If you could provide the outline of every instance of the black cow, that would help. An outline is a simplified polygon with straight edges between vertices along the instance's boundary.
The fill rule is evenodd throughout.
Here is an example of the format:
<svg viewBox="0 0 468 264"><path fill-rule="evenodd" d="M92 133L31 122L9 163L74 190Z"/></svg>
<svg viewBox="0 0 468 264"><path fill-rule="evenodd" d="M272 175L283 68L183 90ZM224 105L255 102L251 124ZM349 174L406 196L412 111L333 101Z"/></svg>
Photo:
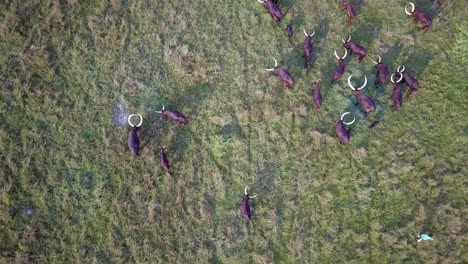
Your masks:
<svg viewBox="0 0 468 264"><path fill-rule="evenodd" d="M138 114L131 114L128 118L128 124L130 125L131 129L129 133L128 140L128 144L130 151L134 154L138 156L139 155L140 147L140 141L138 135L138 131L143 121L142 116ZM133 125L131 122L131 117L136 116L140 117L140 121L138 125Z"/></svg>

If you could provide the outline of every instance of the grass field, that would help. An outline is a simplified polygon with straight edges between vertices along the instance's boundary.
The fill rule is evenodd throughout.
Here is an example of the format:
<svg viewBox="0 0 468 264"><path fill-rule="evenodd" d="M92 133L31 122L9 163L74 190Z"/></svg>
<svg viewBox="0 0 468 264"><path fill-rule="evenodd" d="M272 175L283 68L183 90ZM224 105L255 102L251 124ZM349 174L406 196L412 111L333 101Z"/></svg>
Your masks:
<svg viewBox="0 0 468 264"><path fill-rule="evenodd" d="M359 16L350 24L338 1L279 0L285 16L279 27L257 1L195 1L3 0L0 6L0 263L399 263L468 263L467 165L468 161L467 127L468 99L468 7L463 0L447 0L441 9L431 1L416 0L415 4L434 18L432 31L423 33L402 10L406 2L393 0L352 1ZM410 97L404 96L403 107L395 112L391 112L391 86L374 88L375 70L372 61L378 54L392 70L402 63L419 80L420 92ZM129 127L119 125L114 119L115 106L120 103L145 119L139 134L143 149L139 157L132 156L127 145ZM359 64L354 54L348 57L348 67L343 77L331 86L330 82L337 63L332 51L343 52L341 39L350 35L368 50L368 56ZM366 118L345 82L349 74L355 74L357 86L365 74L370 80L364 91L376 100L377 112ZM333 126L345 110L356 114L350 145L340 145ZM302 57L303 29L315 29L313 68L307 75ZM263 70L273 66L273 57L293 75L297 82L294 89L286 89L273 74ZM258 198L251 200L252 222L246 226L239 210L245 184ZM169 109L177 109L189 117L189 125L183 126L162 117L154 111L161 110L161 102ZM319 78L324 107L317 111L313 106L311 82ZM159 146L164 146L172 166L170 176L159 167ZM435 241L416 243L418 232L434 233ZM291 43L287 39L285 26L292 22L295 34ZM377 119L382 122L370 132L367 127Z"/></svg>

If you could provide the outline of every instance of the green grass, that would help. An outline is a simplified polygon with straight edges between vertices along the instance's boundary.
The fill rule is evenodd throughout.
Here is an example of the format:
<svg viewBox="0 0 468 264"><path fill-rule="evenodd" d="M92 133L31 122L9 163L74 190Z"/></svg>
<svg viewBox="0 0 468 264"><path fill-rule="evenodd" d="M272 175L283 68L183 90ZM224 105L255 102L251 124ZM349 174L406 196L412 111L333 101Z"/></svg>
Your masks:
<svg viewBox="0 0 468 264"><path fill-rule="evenodd" d="M434 17L434 29L424 34L403 12L404 1L354 1L359 16L351 25L337 1L281 1L286 17L278 27L257 1L70 1L11 0L0 3L0 263L52 262L67 263L209 263L467 263L468 257L466 178L468 161L467 126L468 58L467 5L461 0L448 1L442 9L435 9L431 1L415 1L416 5ZM390 109L390 87L376 89L369 84L365 91L377 101L378 111L365 119L345 81L349 74L368 77L370 84L376 79L372 61L378 54L393 69L403 62L419 81L421 89L416 95L404 99L403 107L394 113ZM131 113L142 113L144 121L140 134L143 149L140 157L132 157L127 146L128 127L120 127L113 121L112 110L118 102L126 103ZM360 64L353 55L343 78L330 86L330 80L337 63L332 52L348 34L367 48L369 56ZM343 111L353 111L357 114L350 145L340 145L335 134L334 125ZM303 28L315 28L313 69L307 75L302 57ZM293 74L298 84L290 91L263 68L272 66L272 57ZM245 226L239 209L244 187L248 183L250 192L259 196L251 202L253 217L251 224ZM183 126L157 115L162 103L189 116L189 125ZM318 111L313 108L311 82L319 78L324 102L323 109ZM159 166L159 148L164 144L173 168L169 177ZM416 236L421 231L434 233L435 241L416 243ZM292 23L295 33L292 44L288 42L285 30L286 23ZM375 119L382 122L371 132L367 128Z"/></svg>

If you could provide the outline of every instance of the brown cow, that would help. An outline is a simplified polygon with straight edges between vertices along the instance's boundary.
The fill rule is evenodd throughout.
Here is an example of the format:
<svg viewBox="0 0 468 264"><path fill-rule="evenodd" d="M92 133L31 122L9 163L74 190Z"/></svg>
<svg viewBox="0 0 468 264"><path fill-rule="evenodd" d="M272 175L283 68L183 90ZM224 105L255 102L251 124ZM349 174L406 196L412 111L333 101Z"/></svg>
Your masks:
<svg viewBox="0 0 468 264"><path fill-rule="evenodd" d="M351 36L349 36L348 40L344 41L346 40L342 39L343 45L345 48L350 50L352 55L352 53L354 53L358 56L359 60L360 63L363 59L367 54L367 53L366 49L357 43L353 41L351 41Z"/></svg>
<svg viewBox="0 0 468 264"><path fill-rule="evenodd" d="M322 103L322 99L318 85L318 81L314 81L312 85L313 87L313 92L314 104L317 110L318 109L321 107Z"/></svg>
<svg viewBox="0 0 468 264"><path fill-rule="evenodd" d="M128 118L128 124L130 125L131 129L128 138L128 144L130 151L134 154L138 156L139 155L140 147L140 141L138 135L138 131L143 121L142 116L138 114L130 114ZM138 125L134 125L131 123L131 119L133 116L137 116L141 119Z"/></svg>
<svg viewBox="0 0 468 264"><path fill-rule="evenodd" d="M350 125L354 123L355 119L355 116L352 122L345 122L343 121L344 117L345 116L351 112L344 112L346 113L342 114L340 119L336 124L336 133L339 139L341 144L345 144L349 143L350 139L350 133L351 129L347 130L346 131L345 125Z"/></svg>
<svg viewBox="0 0 468 264"><path fill-rule="evenodd" d="M413 92L417 92L419 88L419 85L417 80L410 74L406 72L407 73L402 73L405 71L405 67L404 65L400 65L397 69L397 72L403 75L404 80L403 80L408 86L410 90L410 96Z"/></svg>
<svg viewBox="0 0 468 264"><path fill-rule="evenodd" d="M372 61L377 69L377 78L375 84L377 86L382 85L387 81L389 74L389 70L387 65L383 63L381 63L381 58L382 57L378 56L378 62L377 62L373 60Z"/></svg>
<svg viewBox="0 0 468 264"><path fill-rule="evenodd" d="M341 3L343 7L343 10L346 10L350 23L351 21L352 23L356 16L356 13L354 9L351 4L350 4L348 0L341 0Z"/></svg>
<svg viewBox="0 0 468 264"><path fill-rule="evenodd" d="M431 29L432 27L432 20L427 14L422 11L418 10L415 11L415 6L412 2L408 2L411 7L411 11L408 11L407 8L409 6L405 6L405 11L407 15L412 16L415 22L418 23L418 22L422 25L422 29L425 31L427 31Z"/></svg>
<svg viewBox="0 0 468 264"><path fill-rule="evenodd" d="M155 111L173 120L185 125L188 123L187 118L181 113L177 111L173 110L165 110L165 108L163 104L162 105L162 110L160 111Z"/></svg>
<svg viewBox="0 0 468 264"><path fill-rule="evenodd" d="M356 97L358 102L361 106L366 112L368 114L374 113L376 109L374 101L368 96L362 92L360 90L364 88L366 86L367 82L367 78L365 75L365 80L363 85L361 87L357 88L354 87L351 82L351 77L354 75L350 75L348 79L348 83L349 87L353 90L353 93Z"/></svg>
<svg viewBox="0 0 468 264"><path fill-rule="evenodd" d="M391 76L391 81L393 89L392 98L392 107L391 105L392 111L398 110L401 107L402 103L402 94L401 89L398 85L398 84L403 78L403 74L399 73L400 75L400 79L396 81L394 79L395 72Z"/></svg>
<svg viewBox="0 0 468 264"><path fill-rule="evenodd" d="M347 51L345 48L345 51L344 56L340 58L337 53L335 49L334 53L336 58L338 59L339 63L336 70L335 70L332 81L330 82L332 83L340 78L343 74L346 68L346 61L343 59L345 59L347 55Z"/></svg>
<svg viewBox="0 0 468 264"><path fill-rule="evenodd" d="M312 46L311 41L312 36L316 33L315 32L313 29L313 33L309 35L304 28L303 31L306 37L303 47L304 51L303 57L305 58L305 62L307 70L307 72L309 72L311 67Z"/></svg>
<svg viewBox="0 0 468 264"><path fill-rule="evenodd" d="M276 5L275 1L269 0L256 0L260 3L262 3L267 10L268 12L271 16L277 23L278 24L280 23L283 17L283 14L281 10L277 4Z"/></svg>
<svg viewBox="0 0 468 264"><path fill-rule="evenodd" d="M241 211L244 217L245 223L247 224L250 222L251 218L251 211L249 203L249 199L252 199L256 197L258 195L253 196L249 196L247 191L247 187L249 186L245 186L244 192L245 194L241 203Z"/></svg>
<svg viewBox="0 0 468 264"><path fill-rule="evenodd" d="M271 71L275 73L280 79L283 83L285 85L289 87L289 88L293 88L295 84L294 78L292 76L289 72L277 66L278 64L276 60L277 59L272 59L275 61L275 65L274 68L268 69L265 70L270 71Z"/></svg>

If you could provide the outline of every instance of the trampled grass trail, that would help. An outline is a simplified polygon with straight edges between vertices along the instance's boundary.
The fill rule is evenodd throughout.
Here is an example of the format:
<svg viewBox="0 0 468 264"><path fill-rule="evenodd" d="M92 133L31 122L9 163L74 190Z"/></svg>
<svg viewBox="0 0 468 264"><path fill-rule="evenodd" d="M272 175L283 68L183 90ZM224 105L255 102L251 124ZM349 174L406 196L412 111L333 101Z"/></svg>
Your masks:
<svg viewBox="0 0 468 264"><path fill-rule="evenodd" d="M355 21L350 24L338 1L279 0L284 16L278 26L258 1L144 1L8 0L0 4L0 262L11 263L130 263L467 263L467 121L467 64L468 41L467 4L461 0L447 0L441 8L432 1L414 1L415 5L433 18L433 28L424 34L404 12L405 1L350 1L358 12ZM376 71L372 62L379 54L392 70L402 64L419 81L420 91L408 97L404 87L403 107L391 112L391 85L375 88ZM360 64L354 54L347 57L347 68L341 79L330 84L337 62L333 52L344 53L341 40L349 35L368 50L367 56ZM366 75L369 81L363 91L376 101L377 111L367 118L345 81L351 73L357 86ZM125 123L125 115L142 114L144 121L139 133L142 149L139 156L131 155L127 145L129 127ZM334 125L346 110L354 113L357 120L351 127L351 142L346 145L339 144ZM273 66L273 58L296 79L295 89L287 89L276 76L264 70ZM306 73L303 56L304 30L315 30L311 71ZM252 222L246 226L239 208L245 185L256 198L251 200ZM161 104L185 114L189 121L185 126L160 116ZM317 111L313 105L312 82L318 79L324 105ZM171 166L171 175L159 167L159 149L163 145ZM433 233L435 241L416 242L419 232ZM292 24L294 35L290 43L286 32L286 24ZM381 121L372 131L367 128L375 121Z"/></svg>

